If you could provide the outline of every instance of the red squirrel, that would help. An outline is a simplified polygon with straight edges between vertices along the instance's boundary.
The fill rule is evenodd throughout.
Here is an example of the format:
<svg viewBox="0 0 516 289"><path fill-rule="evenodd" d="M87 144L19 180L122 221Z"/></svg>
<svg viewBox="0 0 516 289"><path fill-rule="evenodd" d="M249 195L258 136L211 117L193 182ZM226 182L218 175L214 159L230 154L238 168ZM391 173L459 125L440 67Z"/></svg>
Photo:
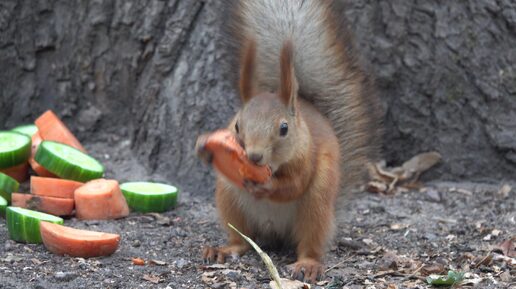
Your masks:
<svg viewBox="0 0 516 289"><path fill-rule="evenodd" d="M227 256L243 255L250 247L238 234L226 226L231 223L243 233L254 239L269 240L280 239L296 247L297 261L292 265L293 277L313 282L323 271L323 256L335 230L335 203L339 192L348 190L364 176L366 162L378 155L381 110L370 81L358 63L349 34L340 20L343 15L337 11L338 3L330 1L276 0L232 1L231 8L232 39L239 52L239 91L243 106L232 119L228 127L239 139L249 159L257 165L269 165L273 174L271 180L263 185L247 181L243 190L218 174L215 193L219 217L229 236L227 246L204 248L203 255L204 260L223 262ZM197 143L196 150L206 162L211 159Z"/></svg>

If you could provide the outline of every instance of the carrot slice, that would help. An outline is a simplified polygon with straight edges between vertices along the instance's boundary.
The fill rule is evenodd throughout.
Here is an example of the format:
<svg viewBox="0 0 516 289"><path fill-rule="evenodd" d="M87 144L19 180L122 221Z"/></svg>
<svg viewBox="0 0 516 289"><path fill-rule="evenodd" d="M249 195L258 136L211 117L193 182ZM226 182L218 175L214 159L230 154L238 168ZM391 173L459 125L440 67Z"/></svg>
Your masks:
<svg viewBox="0 0 516 289"><path fill-rule="evenodd" d="M42 212L58 216L65 216L72 215L74 207L74 200L72 199L62 198L46 197L29 194L16 193L12 193L11 198L12 206L19 207Z"/></svg>
<svg viewBox="0 0 516 289"><path fill-rule="evenodd" d="M36 174L43 177L48 177L57 178L57 176L56 176L47 170L33 159L37 151L37 149L39 145L42 141L42 139L38 131L32 137L32 148L31 155L28 161L31 167Z"/></svg>
<svg viewBox="0 0 516 289"><path fill-rule="evenodd" d="M120 235L116 234L107 233L77 229L51 223L42 221L40 224L41 237L46 248L53 253L60 255L67 255L75 257L81 257L85 258L103 256L108 256L114 253L118 248L120 239Z"/></svg>
<svg viewBox="0 0 516 289"><path fill-rule="evenodd" d="M213 157L213 164L215 168L227 178L239 186L243 187L244 180L250 180L259 183L264 183L268 181L272 174L270 167L266 166L257 166L250 162L246 155L245 151L239 143L235 135L230 131L226 129L218 130L210 134L201 136L198 140L198 147L202 150L206 150L212 153Z"/></svg>
<svg viewBox="0 0 516 289"><path fill-rule="evenodd" d="M28 178L28 176L29 164L26 162L19 165L12 167L4 169L1 169L0 172L1 172L15 179L20 183L25 182Z"/></svg>
<svg viewBox="0 0 516 289"><path fill-rule="evenodd" d="M73 199L75 190L85 184L83 183L70 180L32 176L30 180L30 187L31 193L35 195L52 197Z"/></svg>
<svg viewBox="0 0 516 289"><path fill-rule="evenodd" d="M115 219L127 216L129 213L129 209L126 201L120 189L119 184L116 180L97 179L88 182L76 190L74 195L76 206L76 215L78 219L89 220Z"/></svg>
<svg viewBox="0 0 516 289"><path fill-rule="evenodd" d="M35 120L35 123L38 128L39 133L43 140L46 140L58 142L69 145L82 151L83 152L87 152L84 148L63 122L59 118L59 117L50 110L48 110Z"/></svg>

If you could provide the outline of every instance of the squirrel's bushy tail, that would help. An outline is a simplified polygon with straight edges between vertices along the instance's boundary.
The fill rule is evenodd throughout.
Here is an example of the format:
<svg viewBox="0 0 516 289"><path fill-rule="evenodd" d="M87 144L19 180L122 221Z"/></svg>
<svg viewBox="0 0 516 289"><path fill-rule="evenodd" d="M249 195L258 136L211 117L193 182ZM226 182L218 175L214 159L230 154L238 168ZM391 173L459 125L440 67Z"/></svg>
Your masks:
<svg viewBox="0 0 516 289"><path fill-rule="evenodd" d="M330 120L338 137L341 146L342 182L345 188L349 189L363 179L367 162L378 158L381 145L381 121L383 114L371 81L359 65L351 35L347 30L342 7L335 1L281 0L254 0L250 1L228 1L227 17L231 35L227 37L234 49L241 49L250 38L256 42L256 78L258 86L263 89L276 90L279 86L279 56L282 45L288 40L292 41L294 53L294 65L299 85L299 95L313 104Z"/></svg>

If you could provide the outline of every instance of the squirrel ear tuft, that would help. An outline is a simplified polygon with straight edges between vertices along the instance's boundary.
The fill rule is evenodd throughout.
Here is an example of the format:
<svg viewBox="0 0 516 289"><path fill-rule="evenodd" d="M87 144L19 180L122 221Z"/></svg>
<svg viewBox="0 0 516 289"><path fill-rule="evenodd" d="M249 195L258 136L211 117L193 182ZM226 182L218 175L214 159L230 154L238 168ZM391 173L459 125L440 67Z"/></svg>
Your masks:
<svg viewBox="0 0 516 289"><path fill-rule="evenodd" d="M255 66L256 48L256 44L254 40L248 40L242 51L241 59L240 64L240 81L239 79L240 95L243 103L247 103L254 95L256 93Z"/></svg>
<svg viewBox="0 0 516 289"><path fill-rule="evenodd" d="M280 58L280 89L279 96L285 105L287 105L290 113L295 116L297 105L298 83L295 74L293 59L293 52L292 43L289 39L289 41L285 42L282 48Z"/></svg>

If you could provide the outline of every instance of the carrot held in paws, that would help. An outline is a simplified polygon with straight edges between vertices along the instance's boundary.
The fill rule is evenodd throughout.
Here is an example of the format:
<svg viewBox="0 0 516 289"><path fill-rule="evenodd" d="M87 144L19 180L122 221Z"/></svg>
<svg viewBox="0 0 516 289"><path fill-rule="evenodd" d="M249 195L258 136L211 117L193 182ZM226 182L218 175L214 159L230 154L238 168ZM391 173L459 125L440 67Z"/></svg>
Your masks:
<svg viewBox="0 0 516 289"><path fill-rule="evenodd" d="M207 158L220 173L238 186L243 188L246 180L258 183L265 183L270 179L272 174L269 166L258 166L253 164L247 157L245 151L239 143L235 135L230 131L226 129L221 129L209 134L200 136L197 141L196 148L198 154L202 157Z"/></svg>

